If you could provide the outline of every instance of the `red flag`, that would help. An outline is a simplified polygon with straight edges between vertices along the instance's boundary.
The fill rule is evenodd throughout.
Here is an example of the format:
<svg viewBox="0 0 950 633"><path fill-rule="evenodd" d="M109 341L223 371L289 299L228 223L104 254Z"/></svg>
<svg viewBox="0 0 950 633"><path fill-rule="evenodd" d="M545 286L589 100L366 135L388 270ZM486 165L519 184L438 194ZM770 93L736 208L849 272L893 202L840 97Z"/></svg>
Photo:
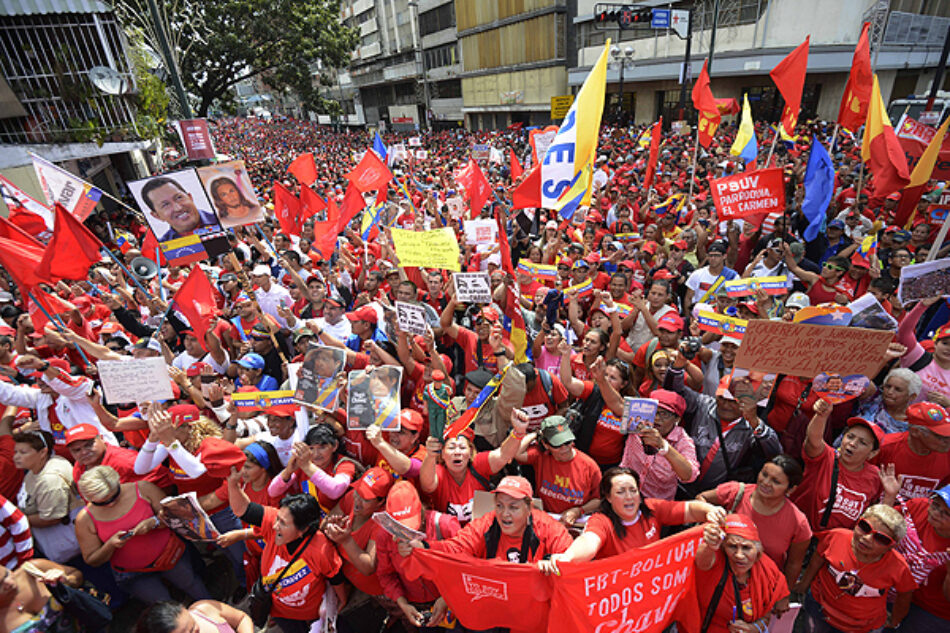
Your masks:
<svg viewBox="0 0 950 633"><path fill-rule="evenodd" d="M895 224L909 229L915 211L924 191L928 185L933 173L934 167L939 157L940 149L950 123L950 119L946 119L929 143L927 148L911 173L909 182L902 192L900 201L895 211Z"/></svg>
<svg viewBox="0 0 950 633"><path fill-rule="evenodd" d="M154 261L161 266L167 266L167 259L160 249L159 244L151 229L148 229L141 245L142 256ZM159 261L156 261L156 250L158 253L158 257Z"/></svg>
<svg viewBox="0 0 950 633"><path fill-rule="evenodd" d="M870 24L864 23L861 35L856 46L853 56L851 69L839 109L837 121L842 127L851 131L857 131L866 121L871 94L872 82L872 74L868 33Z"/></svg>
<svg viewBox="0 0 950 633"><path fill-rule="evenodd" d="M310 186L317 180L317 172L313 155L312 153L304 153L295 158L288 167L287 172L295 176L299 182L306 186Z"/></svg>
<svg viewBox="0 0 950 633"><path fill-rule="evenodd" d="M324 259L329 259L335 249L337 239L342 229L340 225L340 210L332 196L330 196L327 208L327 218L325 222L317 223L314 224L314 240L312 247L319 252Z"/></svg>
<svg viewBox="0 0 950 633"><path fill-rule="evenodd" d="M490 196L490 185L481 169L474 160L470 160L456 178L460 184L464 187L470 203L471 215L473 219L478 217L485 203Z"/></svg>
<svg viewBox="0 0 950 633"><path fill-rule="evenodd" d="M300 229L298 225L298 219L300 216L300 201L282 184L278 181L274 181L274 211L283 233L287 234L300 235Z"/></svg>
<svg viewBox="0 0 950 633"><path fill-rule="evenodd" d="M174 301L179 311L185 316L200 342L204 347L205 335L211 327L216 317L217 313L214 289L201 267L196 265L178 291L175 296Z"/></svg>
<svg viewBox="0 0 950 633"><path fill-rule="evenodd" d="M770 76L785 100L785 107L780 121L787 133L792 134L797 123L807 68L810 36L807 36L805 41L790 53L770 72Z"/></svg>
<svg viewBox="0 0 950 633"><path fill-rule="evenodd" d="M13 222L0 215L0 236L6 239L40 248L45 250L45 245L40 242L32 235Z"/></svg>
<svg viewBox="0 0 950 633"><path fill-rule="evenodd" d="M27 305L29 314L35 331L40 332L44 331L46 326L50 321L46 314L55 316L63 314L71 310L76 309L74 305L61 299L58 295L44 291L39 285L31 288L22 288L25 295L28 291L32 297L27 297Z"/></svg>
<svg viewBox="0 0 950 633"><path fill-rule="evenodd" d="M699 142L703 147L708 148L721 120L718 104L711 90L707 67L708 60L707 58L692 91L692 99L695 109L699 111L698 128L698 136Z"/></svg>
<svg viewBox="0 0 950 633"><path fill-rule="evenodd" d="M327 203L309 187L301 187L300 199L301 207L300 220L301 224L307 219L315 215L321 211L327 208Z"/></svg>
<svg viewBox="0 0 950 633"><path fill-rule="evenodd" d="M15 282L24 289L33 287L41 283L46 283L47 280L38 276L37 271L44 254L44 247L26 244L22 242L0 237L0 264L12 277Z"/></svg>
<svg viewBox="0 0 950 633"><path fill-rule="evenodd" d="M393 177L391 172L374 151L366 151L359 163L346 177L360 192L375 191L384 188Z"/></svg>
<svg viewBox="0 0 950 633"><path fill-rule="evenodd" d="M512 192L512 209L537 208L541 207L542 203L540 190L541 182L541 175L540 164L536 164L528 173L524 179Z"/></svg>
<svg viewBox="0 0 950 633"><path fill-rule="evenodd" d="M43 236L49 237L49 229L43 217L29 210L22 206L15 206L10 208L9 221L20 228L27 233L36 238Z"/></svg>
<svg viewBox="0 0 950 633"><path fill-rule="evenodd" d="M660 139L662 132L662 115L659 120L653 126L651 133L651 137L649 157L647 168L643 183L642 188L648 190L652 186L656 170L658 158Z"/></svg>
<svg viewBox="0 0 950 633"><path fill-rule="evenodd" d="M510 176L512 181L516 180L516 179L522 175L524 170L517 157L513 149L509 148L510 160Z"/></svg>
<svg viewBox="0 0 950 633"><path fill-rule="evenodd" d="M54 210L55 217L53 235L37 270L37 275L50 281L67 280L81 280L86 278L89 268L101 259L102 243L79 219L57 203Z"/></svg>
<svg viewBox="0 0 950 633"><path fill-rule="evenodd" d="M349 224L356 215L363 211L366 206L365 200L356 185L351 181L348 185L339 211L339 215L337 225L337 234L343 231ZM367 153L375 154L374 152Z"/></svg>

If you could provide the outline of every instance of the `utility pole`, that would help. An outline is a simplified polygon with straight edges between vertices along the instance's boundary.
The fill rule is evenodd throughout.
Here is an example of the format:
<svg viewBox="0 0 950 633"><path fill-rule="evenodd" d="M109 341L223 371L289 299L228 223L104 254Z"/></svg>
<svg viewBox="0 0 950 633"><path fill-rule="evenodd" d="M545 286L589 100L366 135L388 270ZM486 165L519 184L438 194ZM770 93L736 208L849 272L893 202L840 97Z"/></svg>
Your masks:
<svg viewBox="0 0 950 633"><path fill-rule="evenodd" d="M156 0L148 0L151 17L153 22L159 45L172 81L173 87L180 102L184 118L193 118L193 114L183 85L175 59L172 55L168 41L157 5Z"/></svg>
<svg viewBox="0 0 950 633"><path fill-rule="evenodd" d="M713 19L710 37L710 45L708 55L707 73L711 78L715 48L715 41L718 24L718 17L720 4L720 0L715 0L713 11Z"/></svg>

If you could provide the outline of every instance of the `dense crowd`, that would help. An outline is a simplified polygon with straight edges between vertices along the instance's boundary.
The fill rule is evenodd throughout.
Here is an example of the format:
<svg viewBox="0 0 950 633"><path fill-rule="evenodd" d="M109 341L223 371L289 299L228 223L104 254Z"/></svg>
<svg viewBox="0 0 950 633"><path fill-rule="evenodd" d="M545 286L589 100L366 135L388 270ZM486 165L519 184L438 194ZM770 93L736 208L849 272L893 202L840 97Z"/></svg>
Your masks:
<svg viewBox="0 0 950 633"><path fill-rule="evenodd" d="M697 607L705 632L756 633L800 602L799 625L809 632L947 631L950 615L950 316L939 296L902 306L895 296L903 267L926 259L937 231L924 209L943 184L934 182L909 230L893 224L899 194L880 195L850 136L831 138L832 124L801 125L797 141L760 151L784 172L786 208L769 216L719 222L708 182L744 168L729 152L736 127L725 125L693 164L693 135L665 132L653 186L642 186L649 155L638 128L602 128L590 202L567 221L548 209L510 209L521 166L536 163L527 130L382 134L386 147L417 137L428 158L398 161L380 222L367 229L356 216L329 257L316 250L313 218L295 235L282 234L275 218L233 232L232 255L198 263L214 284L216 318L203 337L169 305L190 271L165 265L143 293L109 258L89 269L87 278L49 288L67 304L63 327L40 327L15 286L3 279L0 341L0 633L66 630L61 602L63 587L95 589L114 611L131 602L139 606L138 632L251 632L267 623L275 632L467 629L465 605L444 597L435 574L415 563L420 550L534 566L557 576L566 565L618 556L700 524L695 562ZM848 304L870 293L895 335L876 373L846 398L835 366L820 390L809 376L769 375L735 364L744 344L740 334L701 326L701 315L794 323L799 312ZM262 202L270 203L273 180L302 191L286 168L300 153L314 153L317 195L342 203L348 173L374 141L362 131L339 133L291 118L214 121L215 151L244 161ZM461 270L489 272L492 301L480 305L458 301L450 270L400 266L391 228L420 231L446 225L458 236ZM166 401L116 404L104 398L95 362L164 358L174 396ZM832 146L836 189L821 232L804 240L803 181L810 143ZM391 369L402 411L366 422L347 411L348 391L366 389L352 372ZM130 265L149 229L129 211L102 212L86 221L95 234ZM323 350L339 399L333 407L280 396L298 388L298 368ZM498 149L481 165L493 195L474 213L456 177L477 142ZM428 334L406 334L396 323L396 301L424 307ZM725 281L783 276L785 287L736 297ZM496 218L503 236L474 241L463 220ZM638 420L628 412L633 397L653 401L656 413ZM504 240L509 244L514 271L504 269ZM451 214L448 200L463 199L462 215ZM271 599L259 613L261 587ZM397 526L377 522L384 511Z"/></svg>

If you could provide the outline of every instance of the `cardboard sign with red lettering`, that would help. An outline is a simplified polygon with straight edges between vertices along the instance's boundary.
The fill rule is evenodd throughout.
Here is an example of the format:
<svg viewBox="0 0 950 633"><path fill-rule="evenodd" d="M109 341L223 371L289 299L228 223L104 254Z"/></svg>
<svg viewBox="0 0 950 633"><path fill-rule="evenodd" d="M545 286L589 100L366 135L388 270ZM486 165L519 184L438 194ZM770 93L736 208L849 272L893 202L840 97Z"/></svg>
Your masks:
<svg viewBox="0 0 950 633"><path fill-rule="evenodd" d="M177 128L189 160L194 161L214 158L215 152L212 140L206 119L188 119L178 121Z"/></svg>
<svg viewBox="0 0 950 633"><path fill-rule="evenodd" d="M710 181L710 188L720 221L781 211L784 207L784 183L782 170L777 167L741 173Z"/></svg>

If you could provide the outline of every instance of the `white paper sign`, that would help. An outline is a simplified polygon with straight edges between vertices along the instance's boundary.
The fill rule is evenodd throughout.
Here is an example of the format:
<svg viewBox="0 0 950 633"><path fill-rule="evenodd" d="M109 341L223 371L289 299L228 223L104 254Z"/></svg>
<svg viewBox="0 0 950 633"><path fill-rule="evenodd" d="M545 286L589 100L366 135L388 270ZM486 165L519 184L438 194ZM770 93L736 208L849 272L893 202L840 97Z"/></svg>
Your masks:
<svg viewBox="0 0 950 633"><path fill-rule="evenodd" d="M166 364L164 358L156 357L126 361L110 361L102 360L97 363L98 373L104 391L107 404L141 403L162 400L169 400L174 397Z"/></svg>
<svg viewBox="0 0 950 633"><path fill-rule="evenodd" d="M428 157L428 151L426 150L416 150L415 153L415 158L418 160L426 160Z"/></svg>
<svg viewBox="0 0 950 633"><path fill-rule="evenodd" d="M455 218L459 218L463 215L464 205L463 200L458 196L453 196L446 199L446 205L448 206L451 217Z"/></svg>
<svg viewBox="0 0 950 633"><path fill-rule="evenodd" d="M498 225L494 220L484 219L470 220L464 222L464 233L468 244L483 245L493 245L497 243Z"/></svg>
<svg viewBox="0 0 950 633"><path fill-rule="evenodd" d="M422 142L420 137L410 137L409 140L409 146L416 147L420 147L422 146Z"/></svg>
<svg viewBox="0 0 950 633"><path fill-rule="evenodd" d="M479 272L477 273L453 273L453 281L455 288L456 296L459 302L466 303L481 303L486 304L491 302L491 290L489 276L488 272Z"/></svg>
<svg viewBox="0 0 950 633"><path fill-rule="evenodd" d="M428 330L425 313L425 309L421 306L399 301L395 301L398 328L405 333L416 335L425 335Z"/></svg>

